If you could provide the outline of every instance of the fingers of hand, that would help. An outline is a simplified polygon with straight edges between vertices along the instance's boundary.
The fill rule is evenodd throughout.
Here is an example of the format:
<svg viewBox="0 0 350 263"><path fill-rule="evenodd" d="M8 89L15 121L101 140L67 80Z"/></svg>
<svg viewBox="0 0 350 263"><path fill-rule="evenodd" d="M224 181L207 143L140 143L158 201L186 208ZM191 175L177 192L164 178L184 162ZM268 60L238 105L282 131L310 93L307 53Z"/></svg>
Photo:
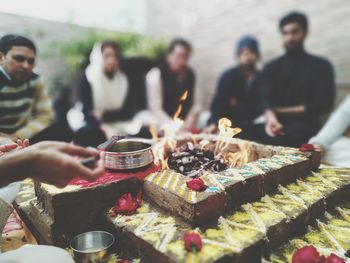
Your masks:
<svg viewBox="0 0 350 263"><path fill-rule="evenodd" d="M16 142L19 147L22 148L23 144L22 140L18 139L17 138Z"/></svg>
<svg viewBox="0 0 350 263"><path fill-rule="evenodd" d="M95 179L101 176L102 176L105 171L104 164L103 160L99 160L96 167L92 170L92 177Z"/></svg>
<svg viewBox="0 0 350 263"><path fill-rule="evenodd" d="M85 179L89 180L93 180L102 175L104 171L104 167L102 161L102 160L98 162L97 167L93 169L88 168L82 165L79 160L73 159L75 158L70 157L70 161L66 161L66 166L68 170L69 168L69 174L70 174L72 178L79 176L84 178Z"/></svg>
<svg viewBox="0 0 350 263"><path fill-rule="evenodd" d="M14 143L9 143L11 144L0 145L0 152L6 152L16 149L18 146L18 144Z"/></svg>
<svg viewBox="0 0 350 263"><path fill-rule="evenodd" d="M62 148L62 152L72 155L85 157L90 156L95 156L99 154L99 151L93 148L85 148L78 146L73 145L71 144L67 144L66 147Z"/></svg>
<svg viewBox="0 0 350 263"><path fill-rule="evenodd" d="M67 143L58 142L52 141L42 141L44 142L40 142L34 145L37 148L41 150L44 149L59 149L60 147L64 147Z"/></svg>
<svg viewBox="0 0 350 263"><path fill-rule="evenodd" d="M59 152L67 154L73 156L86 157L91 156L95 156L99 154L99 151L93 148L89 147L90 148L85 148L71 144L67 143L58 142L54 142L46 141L48 142L44 142L36 144L35 146L42 149L51 149L58 150Z"/></svg>
<svg viewBox="0 0 350 263"><path fill-rule="evenodd" d="M29 139L25 139L23 142L23 147L25 148L29 146L30 144Z"/></svg>
<svg viewBox="0 0 350 263"><path fill-rule="evenodd" d="M275 134L274 134L272 125L268 123L265 127L265 131L267 135L271 137L275 137Z"/></svg>

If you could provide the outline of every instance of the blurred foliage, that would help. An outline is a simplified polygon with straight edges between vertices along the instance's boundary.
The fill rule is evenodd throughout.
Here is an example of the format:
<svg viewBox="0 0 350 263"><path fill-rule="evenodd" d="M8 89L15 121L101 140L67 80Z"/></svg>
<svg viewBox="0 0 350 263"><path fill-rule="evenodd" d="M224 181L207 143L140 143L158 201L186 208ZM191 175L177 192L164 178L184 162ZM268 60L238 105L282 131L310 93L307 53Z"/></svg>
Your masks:
<svg viewBox="0 0 350 263"><path fill-rule="evenodd" d="M58 67L54 75L50 76L48 80L48 89L50 94L53 95L62 88L72 86L78 71L87 63L89 55L95 43L107 40L115 41L119 44L122 53L125 58L129 57L140 56L150 58L158 59L165 56L168 43L163 39L156 39L146 36L130 33L102 32L90 31L90 32L81 37L73 39L56 41L52 42L43 53L44 57L58 58L64 63L63 67Z"/></svg>
<svg viewBox="0 0 350 263"><path fill-rule="evenodd" d="M111 32L103 33L92 31L85 36L85 37L63 41L55 42L50 46L59 52L57 53L64 58L71 70L75 70L83 65L86 61L93 47L96 42L101 42L105 40L110 40L115 41L119 44L122 53L124 57L141 56L152 58L161 58L166 54L167 42L162 39L154 39L146 36L130 33L119 33Z"/></svg>

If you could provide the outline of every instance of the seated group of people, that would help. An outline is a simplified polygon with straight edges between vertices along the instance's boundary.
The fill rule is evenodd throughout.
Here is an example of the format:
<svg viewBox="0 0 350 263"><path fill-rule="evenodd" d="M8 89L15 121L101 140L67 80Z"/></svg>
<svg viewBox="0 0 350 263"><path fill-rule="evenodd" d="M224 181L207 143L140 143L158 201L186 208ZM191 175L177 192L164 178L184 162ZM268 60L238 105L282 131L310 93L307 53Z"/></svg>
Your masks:
<svg viewBox="0 0 350 263"><path fill-rule="evenodd" d="M325 151L324 160L329 163L344 167L350 167L350 97L346 98L339 108L333 113L321 131L321 117L331 109L335 96L334 74L331 64L326 60L308 53L304 50L304 42L308 32L307 18L301 13L291 13L283 18L279 25L285 49L285 54L267 64L261 72L256 68L261 55L258 43L254 37L246 36L240 39L235 50L235 56L238 60L238 65L226 70L219 79L218 86L210 110L210 118L203 125L198 124L200 109L194 105L195 75L189 64L192 46L184 39L176 39L170 44L166 59L160 63L134 59L126 60L121 57L120 49L115 42L107 41L96 45L90 55L90 63L80 74L78 84L78 106L81 110L81 114L76 114L72 110L68 119L81 123L73 128L73 139L76 144L96 146L115 133L146 135L144 127L151 126L159 127L171 121L178 109L181 100L182 110L179 117L184 120L184 128L192 131L202 127L204 132L216 132L219 118L226 117L243 130L239 137L264 143L277 145L296 146L309 141L320 149ZM102 174L104 170L101 162L93 169L84 167L77 157L83 158L97 155L98 151L60 142L39 142L45 140L70 140L64 124L55 122L50 100L38 75L33 72L36 56L36 48L32 41L24 37L16 35L5 35L0 40L0 210L4 207L3 197L7 196L7 203L12 201L4 187L14 182L29 178L62 187L73 177L79 175L91 181ZM74 262L67 253L57 248L41 247L25 247L18 250L0 255L0 261L9 262L42 262L49 254L54 262ZM25 148L20 151L6 152L21 148Z"/></svg>
<svg viewBox="0 0 350 263"><path fill-rule="evenodd" d="M182 110L179 117L184 120L184 129L191 131L216 132L218 120L223 117L229 118L235 126L242 128L243 132L238 137L268 144L298 147L315 136L311 141L323 149L328 149L330 144L318 139L325 136L316 136L321 127L321 117L332 109L335 97L335 83L332 65L325 59L308 53L304 48L304 43L308 33L308 22L306 16L300 13L294 12L287 15L280 20L279 26L286 53L270 62L260 71L257 66L261 55L258 42L253 36L245 36L240 39L234 51L238 64L226 70L219 79L216 91L210 107L210 118L204 121L201 117L201 108L194 104L195 86L195 75L189 64L192 48L185 39L175 39L170 43L166 58L162 61L153 61L142 59L124 59L117 43L109 41L96 44L91 52L88 66L84 68L79 76L77 85L78 103L68 114L68 120L73 123L73 137L63 136L66 125L55 123L51 104L39 76L33 72L36 55L36 48L32 41L24 37L16 35L6 35L0 39L1 64L0 69L0 136L15 140L28 138L32 144L44 140L73 140L76 144L84 146L96 146L115 134L124 134L140 136L149 136L148 127L153 126L159 128L171 121L179 106L180 101L186 92L186 99L182 101ZM345 131L339 131L339 136Z"/></svg>
<svg viewBox="0 0 350 263"><path fill-rule="evenodd" d="M182 106L182 111L179 117L184 118L194 114L190 110L193 103L195 78L193 72L188 64L191 50L190 44L182 39L175 39L169 46L166 61L147 61L135 58L131 59L122 59L117 43L108 41L95 45L90 55L90 63L81 73L77 84L78 98L84 117L84 121L74 134L74 140L77 144L87 146L95 146L116 134L122 134L143 136L148 136L147 127L152 126L158 127L171 120L177 109L180 98L186 90L188 95ZM70 118L74 123L74 117Z"/></svg>
<svg viewBox="0 0 350 263"><path fill-rule="evenodd" d="M260 57L258 43L255 38L247 36L241 39L237 46L236 55L240 64L224 72L219 81L217 92L211 106L212 115L210 121L214 130L218 118L228 115L235 125L241 127L244 131L239 135L243 138L249 139L268 144L297 147L306 142L317 133L321 126L321 117L331 109L335 96L335 87L333 70L331 64L325 59L309 54L304 48L304 44L308 31L307 19L302 13L292 13L281 19L279 26L285 50L285 54L270 62L260 71L255 67Z"/></svg>

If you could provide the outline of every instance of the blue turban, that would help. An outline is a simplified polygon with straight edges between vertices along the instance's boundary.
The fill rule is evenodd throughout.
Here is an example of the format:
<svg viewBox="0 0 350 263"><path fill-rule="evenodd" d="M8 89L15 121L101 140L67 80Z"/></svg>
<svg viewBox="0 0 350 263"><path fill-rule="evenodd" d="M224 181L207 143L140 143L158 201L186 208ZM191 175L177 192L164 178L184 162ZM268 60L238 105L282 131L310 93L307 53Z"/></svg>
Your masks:
<svg viewBox="0 0 350 263"><path fill-rule="evenodd" d="M258 56L260 56L259 45L257 40L255 37L247 35L248 36L245 36L241 37L237 45L236 50L236 52L237 56L240 52L242 48L247 48L251 50L253 52Z"/></svg>

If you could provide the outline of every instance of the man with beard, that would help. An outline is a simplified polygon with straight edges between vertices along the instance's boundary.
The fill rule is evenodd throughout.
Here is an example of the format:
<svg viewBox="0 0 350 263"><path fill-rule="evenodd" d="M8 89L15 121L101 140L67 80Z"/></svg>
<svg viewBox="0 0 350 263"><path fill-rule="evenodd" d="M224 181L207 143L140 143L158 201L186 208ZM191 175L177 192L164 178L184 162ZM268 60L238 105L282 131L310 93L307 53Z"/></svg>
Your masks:
<svg viewBox="0 0 350 263"><path fill-rule="evenodd" d="M335 90L334 75L332 66L326 59L307 53L304 48L304 43L308 33L308 23L305 15L297 12L292 12L281 19L279 26L282 36L284 46L286 50L285 54L274 60L265 67L264 72L269 84L269 92L270 110L267 111L267 122L264 128L267 135L262 142L270 144L297 147L306 142L319 130L321 124L320 121L321 115L327 113L331 108L333 104L335 96Z"/></svg>
<svg viewBox="0 0 350 263"><path fill-rule="evenodd" d="M244 36L239 41L236 48L236 54L239 64L226 70L221 76L219 80L217 90L211 105L211 116L209 121L209 125L205 130L210 133L217 131L217 123L220 118L225 117L231 120L234 126L242 128L242 132L239 137L250 139L253 137L254 129L254 120L264 113L266 107L265 103L266 99L265 91L267 90L266 83L262 74L256 67L258 61L260 57L258 42L253 36Z"/></svg>
<svg viewBox="0 0 350 263"><path fill-rule="evenodd" d="M7 137L14 141L27 138L31 139L32 143L39 141L41 135L49 126L53 120L53 114L50 101L47 95L43 85L38 75L33 72L36 56L36 47L32 41L24 37L17 35L5 35L0 40L0 137Z"/></svg>

